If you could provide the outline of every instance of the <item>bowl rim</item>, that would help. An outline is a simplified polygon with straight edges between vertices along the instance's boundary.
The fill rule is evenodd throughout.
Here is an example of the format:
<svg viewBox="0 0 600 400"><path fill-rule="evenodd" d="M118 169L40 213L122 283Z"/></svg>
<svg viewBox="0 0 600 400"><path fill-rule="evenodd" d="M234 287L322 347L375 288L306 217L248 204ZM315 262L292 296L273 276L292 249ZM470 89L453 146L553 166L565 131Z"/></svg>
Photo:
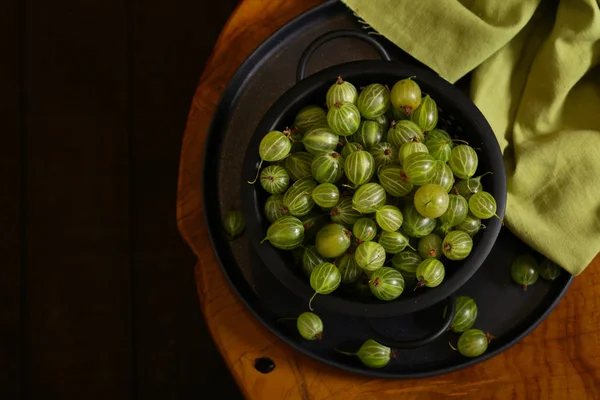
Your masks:
<svg viewBox="0 0 600 400"><path fill-rule="evenodd" d="M258 149L261 138L269 131L283 129L283 115L298 104L307 105L306 101L317 91L329 86L340 75L349 81L358 76L377 75L392 75L399 79L414 76L417 82L436 98L451 98L456 110L463 116L462 121L469 121L468 125L476 127L477 134L486 150L486 157L494 173L489 177L493 182L493 194L497 204L497 215L503 219L506 206L507 192L506 172L500 147L492 128L481 112L464 92L434 73L400 61L372 60L361 60L338 64L319 71L298 82L287 90L272 104L255 129L246 151L242 167L242 175L240 192L249 240L256 249L263 263L283 285L298 296L308 300L313 293L306 279L300 279L282 258L282 252L269 244L259 244L266 234L261 217L264 213L264 205L257 202L257 190L261 190L260 185L249 185L246 178L254 173L259 162ZM500 232L502 225L500 220L491 218L481 238L472 252L457 271L435 288L429 288L416 297L401 297L391 302L367 303L332 295L314 297L313 305L316 310L325 310L355 317L388 317L416 312L434 305L440 302L463 286L481 266L489 254Z"/></svg>

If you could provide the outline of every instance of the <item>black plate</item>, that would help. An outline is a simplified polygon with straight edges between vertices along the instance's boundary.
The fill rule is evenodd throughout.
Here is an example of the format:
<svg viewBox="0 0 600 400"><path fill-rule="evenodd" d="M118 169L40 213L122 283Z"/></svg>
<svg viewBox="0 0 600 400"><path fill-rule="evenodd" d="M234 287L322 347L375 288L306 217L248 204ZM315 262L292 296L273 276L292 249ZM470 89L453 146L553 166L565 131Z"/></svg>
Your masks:
<svg viewBox="0 0 600 400"><path fill-rule="evenodd" d="M264 205L269 194L258 184L250 185L245 182L254 176L260 158L258 154L259 144L265 132L284 127L292 123L298 110L307 104L320 104L332 82L340 75L360 88L374 82L391 85L404 77L414 76L423 91L435 97L439 110L438 128L443 129L453 136L467 141L487 156L480 159L476 176L489 171L494 173L482 178L482 183L497 201L497 214L503 218L506 201L506 179L502 154L493 132L484 117L463 92L431 72L399 62L379 60L366 60L346 63L322 70L297 83L291 90L285 93L267 113L256 130L246 152L241 190L249 238L258 249L263 262L287 288L303 298L310 298L313 292L301 268L289 268L293 263L291 253L260 243L266 235L269 223L264 214ZM384 317L417 312L438 303L453 293L472 277L489 254L501 229L501 222L497 217L483 222L488 226L474 237L473 250L467 259L455 262L445 259L445 278L439 286L422 290L406 290L398 299L388 302L382 302L374 298L366 300L343 294L344 290L338 290L327 296L316 296L313 303L320 311L327 310L358 317Z"/></svg>
<svg viewBox="0 0 600 400"><path fill-rule="evenodd" d="M302 340L297 333L293 321L277 321L283 317L295 316L307 309L307 301L290 293L266 268L254 248L244 236L228 243L221 222L221 216L230 209L241 209L240 185L243 159L255 128L270 106L295 83L296 66L301 53L314 38L328 31L336 29L361 29L355 18L343 4L332 1L315 8L292 21L267 40L244 62L223 93L208 133L204 169L204 211L212 245L222 268L231 285L248 308L268 329L291 346L320 361L352 372L379 377L396 378L412 378L442 374L486 360L514 345L533 330L549 313L563 296L573 278L565 272L553 282L539 281L525 292L511 280L509 272L510 263L517 254L533 251L503 227L496 244L483 266L457 293L472 296L479 306L479 316L475 326L496 336L485 355L475 359L464 358L448 346L448 340L455 342L458 335L449 332L435 342L417 349L398 351L398 357L382 370L367 370L355 358L338 354L334 348L353 351L370 336L363 320L320 312L325 325L324 340L311 342ZM432 331L440 324L443 305L439 304L418 313L387 319L372 318L368 322L384 335L406 340L420 337ZM343 62L379 58L378 54L366 44L352 39L340 39L320 47L310 64L309 73ZM378 37L394 58L419 66L425 67L383 38Z"/></svg>

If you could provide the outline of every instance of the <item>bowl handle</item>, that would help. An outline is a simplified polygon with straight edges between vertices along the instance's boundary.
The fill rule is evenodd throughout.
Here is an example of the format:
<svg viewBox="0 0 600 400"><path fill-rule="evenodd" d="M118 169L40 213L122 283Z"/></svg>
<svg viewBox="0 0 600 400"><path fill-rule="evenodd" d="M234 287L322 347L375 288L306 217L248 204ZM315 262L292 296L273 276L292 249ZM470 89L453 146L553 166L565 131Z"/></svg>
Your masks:
<svg viewBox="0 0 600 400"><path fill-rule="evenodd" d="M396 349L412 349L424 346L432 342L441 336L449 329L455 314L455 295L451 294L445 301L447 305L447 311L440 327L432 333L418 339L401 341L388 337L377 332L370 323L368 319L363 319L362 321L371 338L381 344Z"/></svg>
<svg viewBox="0 0 600 400"><path fill-rule="evenodd" d="M350 37L359 39L372 45L376 49L383 59L391 62L391 58L383 46L375 39L367 34L360 31L347 29L342 29L328 32L318 37L305 49L300 58L297 69L296 78L299 81L305 78L305 72L309 59L320 46L329 41L337 38Z"/></svg>

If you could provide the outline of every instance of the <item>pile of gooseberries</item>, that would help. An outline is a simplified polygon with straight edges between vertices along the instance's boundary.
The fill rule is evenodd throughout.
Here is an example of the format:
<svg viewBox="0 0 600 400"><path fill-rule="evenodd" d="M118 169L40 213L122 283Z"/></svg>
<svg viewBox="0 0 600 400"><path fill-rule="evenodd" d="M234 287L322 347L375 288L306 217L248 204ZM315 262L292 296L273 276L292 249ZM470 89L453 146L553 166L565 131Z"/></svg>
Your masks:
<svg viewBox="0 0 600 400"><path fill-rule="evenodd" d="M438 127L438 106L431 96L423 94L417 82L411 78L401 79L390 88L380 83L369 84L360 90L340 77L328 90L324 100L325 109L317 105L307 105L298 112L291 126L281 131L271 131L262 138L259 147L260 162L255 179L250 184L258 182L269 195L264 206L265 215L270 224L264 241L279 249L292 251L314 292L309 304L310 310L315 295L327 295L342 286L350 288L358 296L370 295L381 301L394 301L410 284L413 289L438 287L445 278L446 260L459 261L468 257L473 249L473 238L483 226L482 221L496 216L496 200L482 186L481 179L486 174L475 177L479 162L476 150ZM364 290L363 282L368 282L368 291Z"/></svg>
<svg viewBox="0 0 600 400"><path fill-rule="evenodd" d="M309 104L300 110L289 127L269 132L262 138L259 147L260 162L255 177L248 184L259 184L269 195L264 205L264 214L270 225L262 242L293 253L297 268L302 271L314 292L308 303L309 310L295 318L297 331L304 340L320 340L323 334L323 322L313 309L312 302L316 295L327 295L343 287L359 298L373 297L382 301L394 301L409 287L416 291L437 287L444 281L446 260L458 261L466 259L473 249L473 238L484 226L483 221L496 216L496 200L482 185L481 178L491 172L475 176L479 163L477 150L438 126L438 106L431 96L422 93L418 83L412 78L401 79L390 88L376 82L360 89L339 77L327 92L323 106ZM463 296L457 299L451 330L461 334L457 347L464 356L477 356L484 352L491 337L473 328L477 315L477 307L473 299ZM392 349L369 338L354 354L369 368L383 368L395 355ZM239 234L240 224L229 219L230 235Z"/></svg>

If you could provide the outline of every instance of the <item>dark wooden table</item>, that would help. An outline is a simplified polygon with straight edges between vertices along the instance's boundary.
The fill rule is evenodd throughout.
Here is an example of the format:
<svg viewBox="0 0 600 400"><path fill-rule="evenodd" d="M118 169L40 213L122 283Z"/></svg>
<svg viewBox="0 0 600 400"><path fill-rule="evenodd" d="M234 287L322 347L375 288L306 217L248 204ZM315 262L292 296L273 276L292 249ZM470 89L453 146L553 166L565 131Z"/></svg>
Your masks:
<svg viewBox="0 0 600 400"><path fill-rule="evenodd" d="M419 380L403 381L371 379L348 374L321 364L292 349L267 331L245 308L228 285L219 267L209 242L202 217L201 186L202 157L206 132L221 93L239 65L261 42L292 18L320 2L316 0L246 0L241 3L224 28L198 86L190 112L181 155L178 201L178 219L181 232L198 257L196 276L200 302L212 334L226 362L247 398L256 399L438 399L442 398L525 399L600 399L600 256L576 280L563 300L546 321L522 342L500 355L482 364L443 376ZM276 369L265 376L254 369L254 359L267 355L275 361Z"/></svg>
<svg viewBox="0 0 600 400"><path fill-rule="evenodd" d="M238 1L224 0L214 3L192 0L3 0L0 11L0 399L108 399L201 399L209 385L219 385L225 399L242 398L205 327L196 295L192 252L183 242L176 226L175 210L179 156L187 115L200 74L222 27Z"/></svg>

